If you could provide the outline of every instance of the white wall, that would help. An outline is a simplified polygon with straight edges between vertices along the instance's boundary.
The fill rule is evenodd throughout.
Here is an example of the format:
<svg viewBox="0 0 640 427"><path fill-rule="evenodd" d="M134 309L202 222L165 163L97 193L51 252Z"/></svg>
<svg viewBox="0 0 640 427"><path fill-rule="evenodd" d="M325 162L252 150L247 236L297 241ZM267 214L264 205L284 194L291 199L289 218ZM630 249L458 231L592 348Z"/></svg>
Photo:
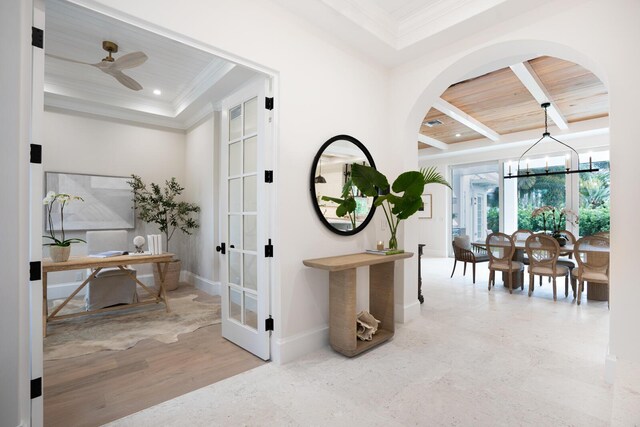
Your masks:
<svg viewBox="0 0 640 427"><path fill-rule="evenodd" d="M185 137L183 133L92 117L83 116L56 111L45 111L44 118L43 170L47 171L122 176L139 175L147 185L151 182L163 184L165 180L175 177L185 187ZM56 296L55 284L83 281L83 271L50 273L49 282L54 289L51 295ZM133 250L133 236L158 233L156 227L136 219L136 228L128 231L128 242ZM86 243L72 244L72 255L86 255ZM170 249L180 255L180 236L173 236ZM141 266L137 269L139 275L152 273L149 266ZM71 237L85 238L85 232L66 233ZM44 255L48 257L48 248L44 247Z"/></svg>
<svg viewBox="0 0 640 427"><path fill-rule="evenodd" d="M201 209L199 216L199 222L200 228L191 236L184 236L181 249L183 264L182 268L197 276L191 278L194 284L212 286L219 280L218 273L218 256L214 250L215 242L218 242L218 183L219 160L214 151L216 147L219 132L214 122L214 116L212 115L187 132L185 150L185 191L184 196L185 200L197 202Z"/></svg>
<svg viewBox="0 0 640 427"><path fill-rule="evenodd" d="M636 224L640 200L635 196L640 186L640 176L636 172L640 148L634 141L635 136L640 134L640 122L635 117L640 90L637 80L637 70L640 65L640 58L637 54L637 43L640 38L640 27L636 22L640 12L640 2L632 0L609 1L557 1L546 4L528 14L503 22L469 38L461 39L430 55L416 60L395 69L392 78L392 129L402 130L404 144L408 150L415 145L415 135L426 110L448 85L461 79L464 75L485 64L522 54L555 56L578 63L594 72L608 86L610 105L611 180L611 293L610 354L623 359L640 361L640 342L633 326L640 324L640 312L635 307L640 298L640 289L637 285L637 270L628 255L634 253L638 241L633 234L625 232L629 224ZM417 229L408 227L408 233L417 233Z"/></svg>

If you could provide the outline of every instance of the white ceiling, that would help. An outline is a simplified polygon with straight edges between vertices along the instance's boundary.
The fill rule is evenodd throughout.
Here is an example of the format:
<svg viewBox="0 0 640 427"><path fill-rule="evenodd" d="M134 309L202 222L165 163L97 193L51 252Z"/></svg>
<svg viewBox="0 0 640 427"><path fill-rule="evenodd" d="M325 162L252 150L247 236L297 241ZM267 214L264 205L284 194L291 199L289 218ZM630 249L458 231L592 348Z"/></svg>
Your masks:
<svg viewBox="0 0 640 427"><path fill-rule="evenodd" d="M378 62L391 66L398 65L417 56L471 35L491 26L540 6L550 0L273 0L306 20L327 35L331 35L345 42Z"/></svg>
<svg viewBox="0 0 640 427"><path fill-rule="evenodd" d="M240 85L256 75L253 71L219 58L211 54L180 43L62 0L47 0L46 6L45 53L89 63L97 63L108 54L102 48L102 41L109 40L118 44L119 50L114 57L141 50L150 58L141 66L123 71L144 86L141 91L133 91L123 86L112 77L93 67L45 56L45 105L49 108L59 108L183 130L188 128L214 109L213 105ZM152 94L155 88L162 92L160 96Z"/></svg>

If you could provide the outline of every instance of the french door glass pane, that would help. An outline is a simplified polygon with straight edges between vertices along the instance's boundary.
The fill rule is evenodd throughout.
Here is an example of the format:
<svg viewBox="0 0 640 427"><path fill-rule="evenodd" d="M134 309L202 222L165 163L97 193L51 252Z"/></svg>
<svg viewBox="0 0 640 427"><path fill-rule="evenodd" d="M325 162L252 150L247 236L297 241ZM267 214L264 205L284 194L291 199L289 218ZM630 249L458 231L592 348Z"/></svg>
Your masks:
<svg viewBox="0 0 640 427"><path fill-rule="evenodd" d="M229 248L234 247L237 249L242 249L241 228L241 221L242 217L239 215L229 215Z"/></svg>
<svg viewBox="0 0 640 427"><path fill-rule="evenodd" d="M230 212L240 212L242 208L241 203L241 178L229 179L228 208Z"/></svg>
<svg viewBox="0 0 640 427"><path fill-rule="evenodd" d="M228 170L229 176L237 176L241 174L242 170L242 142L236 142L229 145L229 165Z"/></svg>
<svg viewBox="0 0 640 427"><path fill-rule="evenodd" d="M257 168L257 137L252 137L245 140L244 143L244 173L255 173Z"/></svg>
<svg viewBox="0 0 640 427"><path fill-rule="evenodd" d="M229 318L233 319L239 322L243 322L241 317L242 315L241 302L242 294L238 291L230 287L229 298Z"/></svg>
<svg viewBox="0 0 640 427"><path fill-rule="evenodd" d="M233 107L229 112L229 142L240 138L242 131L242 115L241 106Z"/></svg>
<svg viewBox="0 0 640 427"><path fill-rule="evenodd" d="M253 329L257 329L258 324L257 323L257 299L252 295L245 292L244 295L245 299L244 300L244 314L245 324Z"/></svg>
<svg viewBox="0 0 640 427"><path fill-rule="evenodd" d="M464 165L452 167L452 177L451 182L453 187L452 200L452 236L468 235L472 241L483 241L489 233L499 231L499 166L496 162L471 165Z"/></svg>
<svg viewBox="0 0 640 427"><path fill-rule="evenodd" d="M229 274L228 272L229 278L229 282L234 284L240 286L242 281L241 274L241 258L242 254L238 252L234 251L230 251L229 253L229 268L228 266Z"/></svg>
<svg viewBox="0 0 640 427"><path fill-rule="evenodd" d="M256 219L258 218L254 215L244 215L244 221L243 236L244 234L243 242L244 240L243 248L246 250L255 251L257 248Z"/></svg>
<svg viewBox="0 0 640 427"><path fill-rule="evenodd" d="M256 255L244 253L244 275L243 286L248 289L255 290L257 289L257 272Z"/></svg>
<svg viewBox="0 0 640 427"><path fill-rule="evenodd" d="M245 118L244 135L249 135L255 133L257 130L257 97L245 102Z"/></svg>
<svg viewBox="0 0 640 427"><path fill-rule="evenodd" d="M256 184L257 180L255 175L253 176L249 176L244 178L244 212L255 212L257 205L256 188Z"/></svg>

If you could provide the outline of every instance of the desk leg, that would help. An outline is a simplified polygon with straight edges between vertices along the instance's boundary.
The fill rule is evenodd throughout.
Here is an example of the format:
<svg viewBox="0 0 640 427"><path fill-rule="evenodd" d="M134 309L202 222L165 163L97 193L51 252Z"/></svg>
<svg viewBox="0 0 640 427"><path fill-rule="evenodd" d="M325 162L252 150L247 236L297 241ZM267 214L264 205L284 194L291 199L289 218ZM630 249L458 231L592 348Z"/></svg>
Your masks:
<svg viewBox="0 0 640 427"><path fill-rule="evenodd" d="M394 271L395 261L379 264L371 265L369 275L370 279L369 288L369 303L370 313L377 319L381 321L379 327L393 334L395 329L394 308Z"/></svg>
<svg viewBox="0 0 640 427"><path fill-rule="evenodd" d="M164 302L166 308L166 312L170 312L170 310L166 293L165 282L166 273L169 264L166 261L161 269L160 264L162 263L155 263L160 280L160 288L158 294Z"/></svg>
<svg viewBox="0 0 640 427"><path fill-rule="evenodd" d="M330 317L329 321L330 343L333 349L349 356L354 355L357 347L356 326L356 268L330 272Z"/></svg>
<svg viewBox="0 0 640 427"><path fill-rule="evenodd" d="M42 288L43 302L42 312L43 314L43 337L47 337L47 320L48 314L47 279L47 272L42 272L42 282L43 290Z"/></svg>

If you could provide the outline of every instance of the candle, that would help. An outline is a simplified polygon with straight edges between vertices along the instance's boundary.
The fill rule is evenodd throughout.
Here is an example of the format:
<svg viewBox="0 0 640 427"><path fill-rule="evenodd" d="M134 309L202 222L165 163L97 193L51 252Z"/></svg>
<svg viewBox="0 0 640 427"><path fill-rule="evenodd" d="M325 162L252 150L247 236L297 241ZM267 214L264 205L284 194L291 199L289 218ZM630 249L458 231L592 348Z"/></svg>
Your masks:
<svg viewBox="0 0 640 427"><path fill-rule="evenodd" d="M592 169L592 153L590 152L588 153L589 159L589 169Z"/></svg>
<svg viewBox="0 0 640 427"><path fill-rule="evenodd" d="M384 249L384 245L383 241L378 241L377 244L377 250L382 250Z"/></svg>
<svg viewBox="0 0 640 427"><path fill-rule="evenodd" d="M510 160L508 163L508 175L511 175L512 173L511 167L512 165Z"/></svg>
<svg viewBox="0 0 640 427"><path fill-rule="evenodd" d="M530 164L529 159L526 159L526 165L527 173L529 173L529 166Z"/></svg>
<svg viewBox="0 0 640 427"><path fill-rule="evenodd" d="M566 155L565 160L565 167L568 171L570 168L570 159L569 155Z"/></svg>
<svg viewBox="0 0 640 427"><path fill-rule="evenodd" d="M545 157L545 171L547 172L549 171L548 162L548 157Z"/></svg>

